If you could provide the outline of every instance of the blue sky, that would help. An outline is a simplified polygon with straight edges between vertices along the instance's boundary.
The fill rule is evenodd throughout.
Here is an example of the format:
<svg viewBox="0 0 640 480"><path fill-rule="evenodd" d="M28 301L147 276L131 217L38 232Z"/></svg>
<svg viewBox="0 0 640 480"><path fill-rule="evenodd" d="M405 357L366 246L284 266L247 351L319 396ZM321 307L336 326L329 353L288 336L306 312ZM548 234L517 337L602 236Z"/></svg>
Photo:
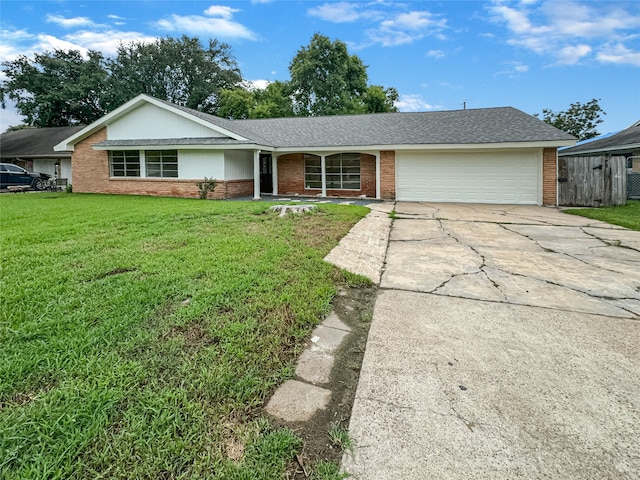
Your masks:
<svg viewBox="0 0 640 480"><path fill-rule="evenodd" d="M16 1L0 0L0 62L54 48L95 49L111 56L121 41L152 41L155 37L189 35L203 39L214 37L230 44L245 79L262 84L266 81L289 79L288 64L301 46L307 45L315 32L346 42L351 52L360 56L368 67L369 83L396 87L402 96L398 105L401 111L451 110L461 108L464 100L469 108L512 106L532 114L549 108L555 111L567 109L572 102L601 98L600 105L607 112L599 133L621 130L640 118L640 2L595 1L583 2L542 1L390 1L352 2L260 0L242 1L100 0ZM0 132L22 121L10 104L8 109L0 111Z"/></svg>

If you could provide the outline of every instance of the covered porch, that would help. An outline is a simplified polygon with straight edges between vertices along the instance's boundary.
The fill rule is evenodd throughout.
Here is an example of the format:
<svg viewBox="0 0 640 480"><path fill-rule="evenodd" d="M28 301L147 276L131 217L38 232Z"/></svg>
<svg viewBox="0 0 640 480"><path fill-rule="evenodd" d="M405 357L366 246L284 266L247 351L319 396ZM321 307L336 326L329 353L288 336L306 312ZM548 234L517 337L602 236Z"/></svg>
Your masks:
<svg viewBox="0 0 640 480"><path fill-rule="evenodd" d="M263 194L332 197L363 197L379 199L383 198L381 179L381 151L338 151L286 152L254 150L254 198L258 199Z"/></svg>

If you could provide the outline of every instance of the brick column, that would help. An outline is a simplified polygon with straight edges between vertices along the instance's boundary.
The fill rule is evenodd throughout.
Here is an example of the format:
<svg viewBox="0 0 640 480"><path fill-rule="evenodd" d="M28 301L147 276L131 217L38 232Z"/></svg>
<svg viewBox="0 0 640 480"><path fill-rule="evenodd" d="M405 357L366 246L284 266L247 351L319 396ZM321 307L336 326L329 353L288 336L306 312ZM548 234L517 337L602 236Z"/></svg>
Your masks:
<svg viewBox="0 0 640 480"><path fill-rule="evenodd" d="M542 201L544 205L557 205L557 147L543 148L543 197Z"/></svg>
<svg viewBox="0 0 640 480"><path fill-rule="evenodd" d="M384 199L394 200L396 198L395 183L395 151L380 151L380 169L381 197Z"/></svg>

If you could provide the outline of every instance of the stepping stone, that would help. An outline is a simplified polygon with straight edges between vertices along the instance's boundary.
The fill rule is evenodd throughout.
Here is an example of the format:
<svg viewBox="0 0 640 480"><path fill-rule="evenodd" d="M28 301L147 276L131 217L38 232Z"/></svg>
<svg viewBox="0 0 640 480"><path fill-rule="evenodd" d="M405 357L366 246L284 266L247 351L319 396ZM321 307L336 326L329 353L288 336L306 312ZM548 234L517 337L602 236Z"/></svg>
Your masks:
<svg viewBox="0 0 640 480"><path fill-rule="evenodd" d="M333 355L324 353L319 351L305 350L299 358L297 367L295 372L299 377L308 382L315 384L324 384L329 382L332 369L334 363L334 359Z"/></svg>
<svg viewBox="0 0 640 480"><path fill-rule="evenodd" d="M313 344L311 348L314 350L321 350L327 352L333 352L339 347L345 337L349 332L342 330L321 325L320 324L313 332L311 340Z"/></svg>
<svg viewBox="0 0 640 480"><path fill-rule="evenodd" d="M342 322L339 318L335 312L331 312L325 320L321 324L322 326L329 327L350 332L351 328Z"/></svg>
<svg viewBox="0 0 640 480"><path fill-rule="evenodd" d="M266 412L287 422L295 422L308 421L319 410L325 409L331 398L331 391L326 389L294 380L289 380L278 388L266 406Z"/></svg>

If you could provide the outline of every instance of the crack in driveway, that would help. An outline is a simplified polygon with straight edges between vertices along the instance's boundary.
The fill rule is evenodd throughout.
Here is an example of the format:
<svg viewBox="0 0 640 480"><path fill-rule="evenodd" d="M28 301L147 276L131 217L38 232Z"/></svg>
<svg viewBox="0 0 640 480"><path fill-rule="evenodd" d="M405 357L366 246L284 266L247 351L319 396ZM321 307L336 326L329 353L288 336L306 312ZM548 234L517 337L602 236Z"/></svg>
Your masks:
<svg viewBox="0 0 640 480"><path fill-rule="evenodd" d="M523 273L513 270L489 260L479 247L466 240L462 240L447 226L448 222L468 221L434 218L439 229L445 236L427 234L424 238L398 238L390 238L390 244L427 242L448 238L461 247L473 253L472 257L463 255L465 263L457 263L456 250L448 247L448 251L439 256L438 245L425 244L425 248L420 248L419 252L432 251L421 258L406 259L402 275L406 278L414 278L412 287L402 286L403 278L393 278L381 286L384 288L417 291L439 295L493 301L504 303L553 308L571 311L583 311L602 314L607 311L614 316L616 311L621 315L639 316L634 303L625 305L625 301L640 301L640 297L628 292L628 288L622 288L619 295L611 294L617 290L603 277L603 286L606 293L598 293L596 271L623 276L626 272L614 270L602 264L606 257L600 258L598 264L590 263L588 257L580 256L543 246L540 240L503 222L486 220L473 222L496 225L506 232L517 235L527 240L544 252L572 260L591 268L586 287L581 286L576 276L567 277L567 281L563 281L563 272L555 268L554 278L550 278L543 270L538 273L535 269L535 261L530 259L521 266L532 270ZM443 271L451 270L452 265L454 272L448 272L447 277L436 285L426 289L420 288L420 278L428 279L431 271L437 276L435 268L440 264L449 266ZM550 227L574 228L589 238L594 238L605 245L620 246L618 242L609 242L585 230L583 226L561 225L557 222L547 222L543 225L539 219L535 226ZM562 290L576 294L600 303L602 307L597 307L596 303L583 305L575 296L576 305L573 309L562 306ZM534 301L528 300L529 291L528 284L504 282L510 277L523 279L532 285L537 294ZM558 289L548 298L540 290L545 284ZM417 281L412 273L414 266L420 263L428 268L420 270ZM517 262L517 252L515 249L508 258L510 262ZM385 267L385 276L389 277L390 271L388 257ZM546 257L543 264L551 266L552 257ZM425 220L423 216L421 219L400 219L404 221ZM455 266L459 264L462 270L455 272ZM432 216L438 215L439 211L435 208ZM477 265L474 265L473 256L477 257ZM490 295L490 290L495 291L497 296ZM501 274L499 278L494 277L497 271ZM471 279L471 283L466 283L465 277ZM505 215L509 214L505 211L501 211ZM450 256L451 262L446 262ZM430 263L435 259L435 264Z"/></svg>

